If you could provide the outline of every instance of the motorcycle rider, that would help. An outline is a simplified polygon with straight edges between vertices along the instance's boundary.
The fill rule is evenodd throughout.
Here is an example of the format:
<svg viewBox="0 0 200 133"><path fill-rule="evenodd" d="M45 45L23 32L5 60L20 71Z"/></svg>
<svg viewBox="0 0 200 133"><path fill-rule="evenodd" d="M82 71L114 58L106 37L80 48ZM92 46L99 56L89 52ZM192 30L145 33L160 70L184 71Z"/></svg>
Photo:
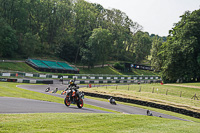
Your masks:
<svg viewBox="0 0 200 133"><path fill-rule="evenodd" d="M80 87L77 87L77 86L74 81L75 80L70 80L69 84L65 91L67 91L67 90L71 88L69 87L76 87L74 88L76 89L72 90L72 96L74 91L75 91L76 94L79 98L79 93L78 88Z"/></svg>

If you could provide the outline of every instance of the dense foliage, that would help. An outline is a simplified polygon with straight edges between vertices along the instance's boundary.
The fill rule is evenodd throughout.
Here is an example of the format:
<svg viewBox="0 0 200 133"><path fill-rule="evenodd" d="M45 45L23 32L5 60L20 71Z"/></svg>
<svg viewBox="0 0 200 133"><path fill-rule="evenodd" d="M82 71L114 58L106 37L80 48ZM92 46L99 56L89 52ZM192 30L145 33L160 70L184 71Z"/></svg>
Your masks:
<svg viewBox="0 0 200 133"><path fill-rule="evenodd" d="M52 55L60 57L68 61L77 63L81 61L89 66L91 66L98 62L104 64L105 61L110 60L118 60L129 61L138 63L150 53L151 41L149 34L141 31L142 27L138 23L134 22L122 11L115 9L106 9L98 4L89 3L83 0L0 0L0 23L2 28L0 30L0 58L10 58L18 56L22 58L33 57L38 57L46 55Z"/></svg>
<svg viewBox="0 0 200 133"><path fill-rule="evenodd" d="M167 42L161 44L161 39L160 41L157 37L153 42L152 57L152 63L157 70L161 70L162 72L162 79L166 82L176 82L177 80L183 82L187 82L193 80L199 80L200 70L200 10L197 10L192 12L186 11L185 14L181 16L181 20L177 23L176 23L174 27L170 32L170 34L167 39Z"/></svg>

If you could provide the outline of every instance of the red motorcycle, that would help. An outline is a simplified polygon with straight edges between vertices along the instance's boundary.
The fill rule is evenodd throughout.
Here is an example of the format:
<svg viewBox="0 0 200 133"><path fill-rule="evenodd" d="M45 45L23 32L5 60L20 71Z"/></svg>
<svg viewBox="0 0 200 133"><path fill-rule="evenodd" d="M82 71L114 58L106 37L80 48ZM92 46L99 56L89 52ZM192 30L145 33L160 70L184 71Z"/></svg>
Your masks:
<svg viewBox="0 0 200 133"><path fill-rule="evenodd" d="M70 104L77 104L78 108L82 108L84 103L83 101L84 97L84 93L78 91L79 87L72 87L68 88L65 92L61 92L64 94L66 93L66 99L65 97L64 102L66 106L70 106Z"/></svg>

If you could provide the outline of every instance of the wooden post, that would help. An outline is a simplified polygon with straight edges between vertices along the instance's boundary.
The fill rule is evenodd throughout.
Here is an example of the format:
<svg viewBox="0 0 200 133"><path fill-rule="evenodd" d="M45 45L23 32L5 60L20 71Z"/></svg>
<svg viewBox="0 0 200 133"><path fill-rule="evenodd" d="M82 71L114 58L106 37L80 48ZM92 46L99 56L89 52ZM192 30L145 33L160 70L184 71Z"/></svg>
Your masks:
<svg viewBox="0 0 200 133"><path fill-rule="evenodd" d="M167 88L166 94L167 96L168 90Z"/></svg>
<svg viewBox="0 0 200 133"><path fill-rule="evenodd" d="M154 92L154 86L152 92L153 94Z"/></svg>
<svg viewBox="0 0 200 133"><path fill-rule="evenodd" d="M141 92L141 85L140 88L139 92Z"/></svg>
<svg viewBox="0 0 200 133"><path fill-rule="evenodd" d="M180 93L180 98L182 94L182 90Z"/></svg>
<svg viewBox="0 0 200 133"><path fill-rule="evenodd" d="M195 95L190 99L193 99L193 97L195 101L195 98L198 100L199 100L197 96L196 96L196 92Z"/></svg>

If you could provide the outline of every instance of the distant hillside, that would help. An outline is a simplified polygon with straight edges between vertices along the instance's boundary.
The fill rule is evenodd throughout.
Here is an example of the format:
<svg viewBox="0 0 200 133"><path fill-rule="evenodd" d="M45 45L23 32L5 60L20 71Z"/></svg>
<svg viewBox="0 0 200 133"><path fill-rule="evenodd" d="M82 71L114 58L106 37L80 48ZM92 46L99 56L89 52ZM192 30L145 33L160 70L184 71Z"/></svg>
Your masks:
<svg viewBox="0 0 200 133"><path fill-rule="evenodd" d="M134 71L132 72L125 72L127 73L120 72L114 68L110 66L105 66L107 67L99 67L90 69L86 68L82 68L82 67L79 68L80 74L102 74L119 75L156 75L158 74L151 71L148 71L136 69L131 69ZM0 62L0 71L16 71L25 72L38 73L42 73L42 72L40 72L34 69L25 63L23 62ZM43 74L44 73L46 72L43 72ZM65 75L67 75L66 73Z"/></svg>

